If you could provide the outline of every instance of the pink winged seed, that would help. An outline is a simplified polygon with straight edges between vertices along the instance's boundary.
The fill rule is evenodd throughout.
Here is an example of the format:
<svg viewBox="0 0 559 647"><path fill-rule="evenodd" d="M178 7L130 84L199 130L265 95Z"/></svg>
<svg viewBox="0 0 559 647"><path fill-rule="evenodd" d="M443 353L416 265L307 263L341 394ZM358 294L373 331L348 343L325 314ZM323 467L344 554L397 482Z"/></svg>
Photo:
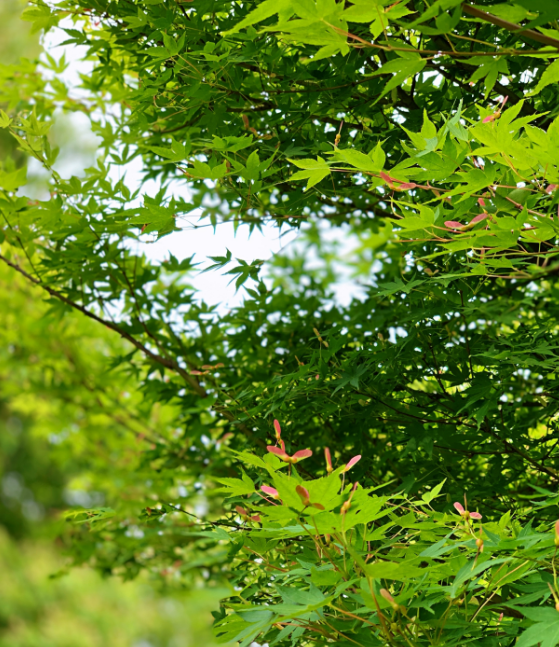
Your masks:
<svg viewBox="0 0 559 647"><path fill-rule="evenodd" d="M361 458L361 455L357 455L352 458L346 465L343 471L346 472L350 470L354 465L358 463Z"/></svg>
<svg viewBox="0 0 559 647"><path fill-rule="evenodd" d="M307 489L302 486L300 484L296 486L296 491L299 496L301 499L304 505L308 505L310 500L310 495Z"/></svg>
<svg viewBox="0 0 559 647"><path fill-rule="evenodd" d="M394 182L395 181L397 181L389 175L383 172L380 172L379 174L382 179L386 182L390 184Z"/></svg>
<svg viewBox="0 0 559 647"><path fill-rule="evenodd" d="M394 183L398 183L398 188L401 190L407 190L411 189L416 188L417 184L412 182L407 182L394 178L388 174L384 172L379 173L380 178L384 180L388 184L393 187Z"/></svg>
<svg viewBox="0 0 559 647"><path fill-rule="evenodd" d="M391 605L393 609L397 611L400 607L392 596L386 589L382 588L381 587L380 592L381 596Z"/></svg>
<svg viewBox="0 0 559 647"><path fill-rule="evenodd" d="M455 502L454 504L454 508L461 514L465 511L463 506L458 502Z"/></svg>
<svg viewBox="0 0 559 647"><path fill-rule="evenodd" d="M328 447L325 447L324 450L325 458L327 465L327 469L332 469L331 453Z"/></svg>
<svg viewBox="0 0 559 647"><path fill-rule="evenodd" d="M312 456L313 452L308 449L304 449L306 450L299 450L291 457L297 460L301 460L306 458Z"/></svg>
<svg viewBox="0 0 559 647"><path fill-rule="evenodd" d="M476 216L471 220L469 224L474 224L483 220L487 218L488 216L488 214L487 213L483 213Z"/></svg>
<svg viewBox="0 0 559 647"><path fill-rule="evenodd" d="M381 587L380 592L381 596L390 603L394 603L395 601L393 597L386 589L382 588Z"/></svg>
<svg viewBox="0 0 559 647"><path fill-rule="evenodd" d="M262 486L261 485L261 490L266 494L267 494L273 498L279 498L279 492L274 488L270 486L264 486L266 485Z"/></svg>
<svg viewBox="0 0 559 647"><path fill-rule="evenodd" d="M284 457L288 454L282 449L275 446L267 446L267 448L268 452L272 453L280 457Z"/></svg>

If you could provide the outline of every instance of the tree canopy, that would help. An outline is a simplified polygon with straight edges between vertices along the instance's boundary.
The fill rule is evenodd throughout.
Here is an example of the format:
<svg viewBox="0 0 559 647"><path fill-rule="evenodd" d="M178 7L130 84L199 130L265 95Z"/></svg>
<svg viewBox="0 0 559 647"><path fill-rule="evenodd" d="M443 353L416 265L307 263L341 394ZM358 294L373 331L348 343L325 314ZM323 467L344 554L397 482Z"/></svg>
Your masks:
<svg viewBox="0 0 559 647"><path fill-rule="evenodd" d="M83 64L78 82L64 80L67 62L46 51L39 60L0 67L0 124L14 149L0 169L1 261L21 279L41 290L60 326L85 316L98 334L79 329L73 352L39 340L40 357L54 356L48 385L41 366L31 389L65 391L71 406L98 408L115 420L114 438L98 438L94 415L77 438L62 439L71 455L86 448L108 505L68 512L71 529L64 534L77 563L89 562L104 572L133 577L144 569L169 587L228 587L215 616L216 635L224 642L306 645L554 645L559 644L559 590L556 579L558 450L559 182L559 1L467 4L456 0L265 0L224 2L220 0L36 0L23 13L37 31L61 30ZM220 228L228 222L237 230L292 232L296 241L271 258L198 255L154 261L148 245L184 229ZM81 112L100 141L95 165L71 176L49 134L59 114ZM230 275L239 296L234 306L215 305L195 284L200 271ZM27 182L26 158L42 169L47 189L33 192ZM142 168L139 187L129 181L133 166ZM91 338L99 353L84 351ZM348 291L341 300L339 278Z"/></svg>

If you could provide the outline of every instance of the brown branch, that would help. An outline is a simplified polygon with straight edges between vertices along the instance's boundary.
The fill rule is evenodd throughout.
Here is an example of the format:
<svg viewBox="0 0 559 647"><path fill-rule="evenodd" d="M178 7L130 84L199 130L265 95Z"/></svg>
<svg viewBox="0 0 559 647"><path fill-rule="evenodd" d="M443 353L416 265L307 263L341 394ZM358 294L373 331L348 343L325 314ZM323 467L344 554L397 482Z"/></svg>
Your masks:
<svg viewBox="0 0 559 647"><path fill-rule="evenodd" d="M527 38L559 49L559 40L545 35L531 29L525 29L521 26L502 19L484 11L474 6L463 3L462 6L463 11L468 14L497 26L501 27L516 34Z"/></svg>
<svg viewBox="0 0 559 647"><path fill-rule="evenodd" d="M506 49L488 52L489 51L458 51L417 49L413 50L408 47L397 47L390 45L382 45L362 38L350 32L344 30L328 23L324 23L329 26L336 32L348 38L356 41L360 43L365 47L373 48L382 51L406 52L415 51L415 53L431 56L465 57L482 56L494 57L499 56L521 56L526 55L541 54L541 50L537 49L524 50ZM555 41L555 47L559 48L559 41ZM545 37L537 32L532 32L543 38ZM533 30L523 30L531 32Z"/></svg>
<svg viewBox="0 0 559 647"><path fill-rule="evenodd" d="M151 360L179 374L195 392L199 397L204 398L208 396L207 391L200 385L196 379L192 376L175 361L171 359L163 357L152 351L131 335L112 322L106 320L79 304L74 302L57 290L46 285L31 275L18 265L0 254L0 260L23 276L29 281L41 288L54 297L74 309L118 334L129 342ZM267 446L261 439L255 437L254 433L247 426L242 424L238 427L249 437L261 447ZM232 423L236 417L228 410L221 410L222 415Z"/></svg>
<svg viewBox="0 0 559 647"><path fill-rule="evenodd" d="M541 465L534 459L533 459L525 452L521 450L513 444L502 438L498 434L492 430L487 417L485 417L483 429L502 444L510 453L518 455L535 468L539 473L545 473L554 478L552 479L558 480L559 476L556 470Z"/></svg>
<svg viewBox="0 0 559 647"><path fill-rule="evenodd" d="M201 397L207 397L207 392L200 386L195 378L191 376L173 360L165 358L155 353L149 349L131 335L121 329L115 324L102 318L88 310L84 307L74 302L57 290L46 285L31 275L18 265L12 262L0 253L0 260L22 275L28 280L40 287L54 297L72 308L77 310L89 318L116 332L152 360L178 373L193 389Z"/></svg>

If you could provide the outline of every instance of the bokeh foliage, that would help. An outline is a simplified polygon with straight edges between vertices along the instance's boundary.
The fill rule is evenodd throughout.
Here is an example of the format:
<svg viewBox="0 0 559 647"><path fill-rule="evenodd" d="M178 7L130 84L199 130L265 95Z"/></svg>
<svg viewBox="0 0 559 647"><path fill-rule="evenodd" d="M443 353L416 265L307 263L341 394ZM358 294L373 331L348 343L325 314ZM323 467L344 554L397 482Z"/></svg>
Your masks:
<svg viewBox="0 0 559 647"><path fill-rule="evenodd" d="M185 645L212 644L207 628L207 607L215 603L210 594L185 597L162 597L146 582L119 584L114 580L104 579L86 567L52 580L52 576L64 568L64 563L48 543L36 541L15 545L3 532L0 536L0 563L3 573L0 585L0 646L5 647L103 647L107 645L118 647L180 647Z"/></svg>
<svg viewBox="0 0 559 647"><path fill-rule="evenodd" d="M7 647L171 647L214 643L209 631L210 611L216 604L215 593L198 591L191 595L170 595L147 576L125 584L117 578L108 579L86 567L72 571L64 540L65 524L61 516L70 507L82 508L101 503L109 496L106 457L112 455L111 474L115 477L117 464L124 465L125 477L137 453L124 451L129 438L141 448L152 415L136 403L128 408L122 402L137 390L133 376L115 375L117 397L108 392L111 356L129 351L125 345L79 316L53 317L39 290L32 288L4 268L0 269L0 537L0 646ZM30 25L19 20L26 3L6 1L0 4L0 61L5 69L17 69L20 57L35 58L40 53L39 34L30 34ZM27 164L27 156L17 149L17 141L5 130L0 131L0 160L22 167ZM72 132L60 117L56 139L65 155L73 153L64 136ZM87 154L87 142L80 133L79 154ZM159 410L153 414L158 422L166 417Z"/></svg>
<svg viewBox="0 0 559 647"><path fill-rule="evenodd" d="M5 647L101 647L108 644L120 647L173 647L213 643L209 630L209 610L216 605L216 592L199 590L188 596L158 580L155 584L148 574L134 582L122 583L121 579L106 579L86 567L73 571L67 545L70 539L62 514L70 508L83 509L116 498L123 489L131 491L140 475L141 451L148 443L150 422L159 425L172 416L161 407L149 412L132 395L137 388L133 378L120 374L110 375L110 356L128 350L117 340L81 317L54 318L36 290L4 270L0 270L0 296L3 306L0 312L0 391L2 402L0 413L0 567L3 571L0 586L0 646Z"/></svg>

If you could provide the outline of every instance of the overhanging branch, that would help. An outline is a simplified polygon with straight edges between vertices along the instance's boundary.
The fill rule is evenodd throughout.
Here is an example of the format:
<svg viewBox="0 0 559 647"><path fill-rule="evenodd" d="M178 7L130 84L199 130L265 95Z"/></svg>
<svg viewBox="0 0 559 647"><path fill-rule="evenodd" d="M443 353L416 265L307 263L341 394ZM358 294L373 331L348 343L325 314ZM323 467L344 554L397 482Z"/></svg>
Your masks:
<svg viewBox="0 0 559 647"><path fill-rule="evenodd" d="M525 29L521 26L510 22L493 15L478 8L464 3L461 8L465 13L500 27L524 37L559 49L559 40L545 35L531 29Z"/></svg>
<svg viewBox="0 0 559 647"><path fill-rule="evenodd" d="M208 396L208 392L200 385L196 379L192 376L175 361L155 353L131 335L112 322L102 318L81 305L73 301L54 288L46 285L31 275L16 263L14 263L0 253L0 260L26 278L30 282L46 291L47 293L96 322L117 333L129 342L151 360L179 374L195 392L198 396L204 398ZM255 436L254 432L245 425L241 423L238 428L262 448L267 444ZM218 412L229 421L234 423L235 419L234 414L224 408Z"/></svg>

